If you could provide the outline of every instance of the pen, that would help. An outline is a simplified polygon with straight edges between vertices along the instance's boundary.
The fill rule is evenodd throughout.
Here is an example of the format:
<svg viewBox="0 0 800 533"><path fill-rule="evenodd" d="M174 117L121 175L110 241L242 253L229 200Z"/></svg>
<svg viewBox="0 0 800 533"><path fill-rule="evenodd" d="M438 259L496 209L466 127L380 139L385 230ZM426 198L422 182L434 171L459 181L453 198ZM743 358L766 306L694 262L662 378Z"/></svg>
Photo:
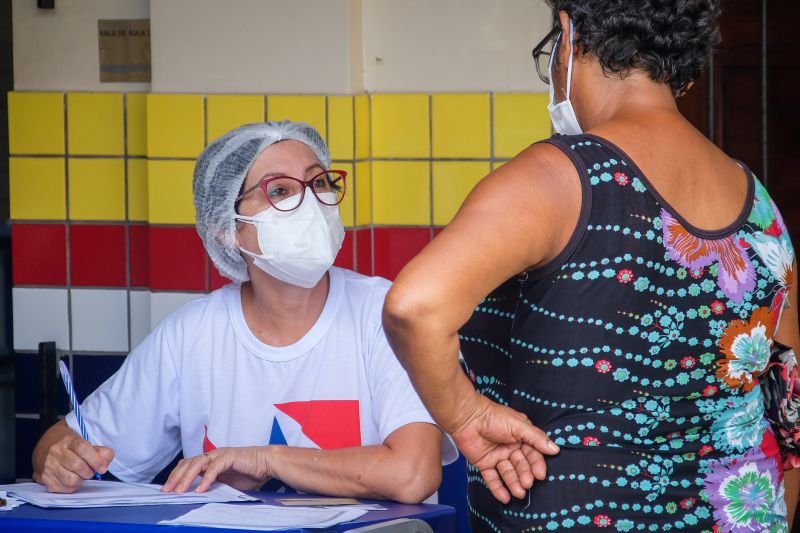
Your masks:
<svg viewBox="0 0 800 533"><path fill-rule="evenodd" d="M82 438L88 442L89 442L89 436L82 417L78 400L68 369L63 360L59 360L59 368L61 376L77 419ZM96 472L94 474L94 479L98 480L102 479L100 473Z"/></svg>

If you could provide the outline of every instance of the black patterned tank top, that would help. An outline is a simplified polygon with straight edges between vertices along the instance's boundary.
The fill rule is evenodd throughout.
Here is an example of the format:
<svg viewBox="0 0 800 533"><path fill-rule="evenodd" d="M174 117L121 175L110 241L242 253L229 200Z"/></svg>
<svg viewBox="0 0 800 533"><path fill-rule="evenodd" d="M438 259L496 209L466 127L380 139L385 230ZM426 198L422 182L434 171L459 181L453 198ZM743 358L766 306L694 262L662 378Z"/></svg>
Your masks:
<svg viewBox="0 0 800 533"><path fill-rule="evenodd" d="M547 480L535 483L528 498L505 506L493 499L475 468L468 470L470 512L474 531L786 531L781 461L774 435L765 418L758 377L769 359L772 339L792 276L793 248L778 210L764 188L742 164L750 184L746 204L739 218L723 230L711 232L694 228L666 203L626 154L606 140L585 134L576 136L556 136L546 141L562 150L574 163L582 180L583 204L578 226L566 249L550 265L506 282L483 300L460 335L462 352L475 387L485 396L523 412L561 447L560 455L547 459Z"/></svg>

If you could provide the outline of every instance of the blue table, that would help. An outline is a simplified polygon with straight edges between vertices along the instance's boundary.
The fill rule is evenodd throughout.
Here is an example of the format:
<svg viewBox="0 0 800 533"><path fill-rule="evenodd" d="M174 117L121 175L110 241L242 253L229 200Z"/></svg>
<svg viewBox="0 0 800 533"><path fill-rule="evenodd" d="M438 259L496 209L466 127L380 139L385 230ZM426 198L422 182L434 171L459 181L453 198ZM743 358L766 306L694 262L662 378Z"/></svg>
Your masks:
<svg viewBox="0 0 800 533"><path fill-rule="evenodd" d="M183 526L173 527L156 525L159 520L173 519L201 505L188 505L139 506L77 509L45 509L26 504L11 511L0 512L0 529L3 533L32 532L68 532L155 533L181 533L193 531L216 532L240 532L248 530L214 529ZM409 505L382 501L360 500L361 501L378 503L389 509L385 511L370 511L358 520L327 529L300 529L282 530L288 533L342 532L359 527L400 518L411 518L425 520L436 533L457 533L455 511L452 507L440 505ZM287 498L293 495L248 491L248 493L261 499L266 503L277 505L274 497Z"/></svg>

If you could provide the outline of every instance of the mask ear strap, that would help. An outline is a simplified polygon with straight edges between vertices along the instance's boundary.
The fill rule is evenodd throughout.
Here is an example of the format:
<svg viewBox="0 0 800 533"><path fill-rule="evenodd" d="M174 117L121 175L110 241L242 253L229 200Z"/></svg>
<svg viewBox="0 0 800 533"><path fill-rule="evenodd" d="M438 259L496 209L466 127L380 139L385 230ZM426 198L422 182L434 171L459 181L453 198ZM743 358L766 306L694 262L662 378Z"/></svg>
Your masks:
<svg viewBox="0 0 800 533"><path fill-rule="evenodd" d="M248 223L255 224L256 220L255 221L254 217L244 215L236 214L234 216L234 221L238 221Z"/></svg>
<svg viewBox="0 0 800 533"><path fill-rule="evenodd" d="M569 32L570 41L569 44L570 48L569 52L568 67L568 73L566 93L566 99L569 100L570 99L571 89L572 71L574 50L574 33L573 24L570 19Z"/></svg>

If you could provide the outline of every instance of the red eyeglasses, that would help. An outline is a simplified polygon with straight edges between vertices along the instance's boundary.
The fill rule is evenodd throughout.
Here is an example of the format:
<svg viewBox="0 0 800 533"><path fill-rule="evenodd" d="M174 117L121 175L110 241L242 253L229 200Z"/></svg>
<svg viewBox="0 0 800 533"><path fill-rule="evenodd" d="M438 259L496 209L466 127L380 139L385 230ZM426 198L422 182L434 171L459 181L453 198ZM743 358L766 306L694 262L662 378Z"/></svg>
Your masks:
<svg viewBox="0 0 800 533"><path fill-rule="evenodd" d="M304 198L306 188L310 188L317 200L324 205L333 206L338 205L343 200L346 187L346 178L347 172L342 170L326 170L305 181L287 176L273 176L261 178L257 184L242 192L236 200L237 203L251 192L259 188L261 189L272 207L280 211L291 211L300 206Z"/></svg>

